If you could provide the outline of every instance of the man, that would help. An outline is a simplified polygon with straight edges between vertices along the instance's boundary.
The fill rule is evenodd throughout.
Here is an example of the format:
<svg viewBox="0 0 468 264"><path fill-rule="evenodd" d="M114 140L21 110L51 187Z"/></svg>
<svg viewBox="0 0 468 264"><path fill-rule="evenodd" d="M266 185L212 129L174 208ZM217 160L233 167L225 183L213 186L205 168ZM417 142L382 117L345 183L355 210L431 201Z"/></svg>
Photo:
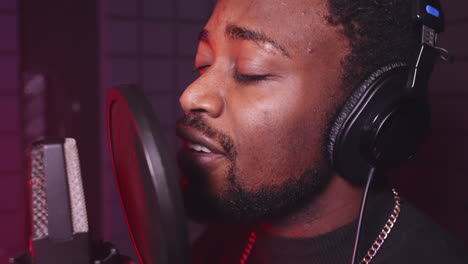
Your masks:
<svg viewBox="0 0 468 264"><path fill-rule="evenodd" d="M177 125L178 134L186 144L180 156L181 166L188 179L184 192L188 212L193 218L213 223L193 249L194 263L350 263L358 214L364 186L347 181L332 167L326 154L329 130L343 104L354 88L374 70L393 61L407 61L414 52L419 40L413 35L409 0L380 1L306 0L219 0L201 35L194 66L201 75L182 94L179 102L187 115ZM359 262L365 257L375 263L465 263L457 248L444 232L407 203L400 204L399 196L381 184L372 189L357 254ZM383 231L385 239L377 239Z"/></svg>

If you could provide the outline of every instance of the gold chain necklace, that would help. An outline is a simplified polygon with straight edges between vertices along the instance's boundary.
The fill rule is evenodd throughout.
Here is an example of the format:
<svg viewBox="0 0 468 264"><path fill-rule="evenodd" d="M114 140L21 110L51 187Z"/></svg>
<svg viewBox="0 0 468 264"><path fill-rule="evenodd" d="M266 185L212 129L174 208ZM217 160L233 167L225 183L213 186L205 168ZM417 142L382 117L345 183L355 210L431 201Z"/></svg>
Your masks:
<svg viewBox="0 0 468 264"><path fill-rule="evenodd" d="M364 257L359 264L369 264L375 256L385 241L399 217L401 205L401 201L399 196L395 189L392 189L394 196L395 205L387 221L378 236L369 249ZM240 264L245 264L247 260L250 255L257 238L256 232L251 232L249 238L240 259Z"/></svg>

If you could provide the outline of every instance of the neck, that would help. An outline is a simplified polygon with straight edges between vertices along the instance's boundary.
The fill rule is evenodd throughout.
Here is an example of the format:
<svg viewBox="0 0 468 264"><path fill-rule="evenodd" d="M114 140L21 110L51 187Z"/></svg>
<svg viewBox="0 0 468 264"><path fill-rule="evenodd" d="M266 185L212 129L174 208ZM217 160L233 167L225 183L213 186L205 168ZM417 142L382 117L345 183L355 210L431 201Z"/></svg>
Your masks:
<svg viewBox="0 0 468 264"><path fill-rule="evenodd" d="M259 224L265 231L278 236L294 238L312 237L327 233L347 224L357 218L363 193L363 188L353 186L337 175L334 175L326 188L305 207L292 215L278 220L263 222Z"/></svg>

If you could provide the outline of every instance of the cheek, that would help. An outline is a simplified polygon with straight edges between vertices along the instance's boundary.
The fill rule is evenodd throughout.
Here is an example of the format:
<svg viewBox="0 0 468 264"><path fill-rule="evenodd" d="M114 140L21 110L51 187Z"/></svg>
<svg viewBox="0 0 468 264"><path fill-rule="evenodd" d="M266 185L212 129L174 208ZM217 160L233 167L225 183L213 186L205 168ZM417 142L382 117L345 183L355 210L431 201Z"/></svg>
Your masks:
<svg viewBox="0 0 468 264"><path fill-rule="evenodd" d="M233 121L236 126L234 132L234 137L238 154L236 167L240 170L239 177L245 177L244 182L248 181L252 184L278 184L292 177L298 177L303 170L321 162L322 158L323 131L326 123L321 110L323 108L319 102L325 100L319 96L313 96L298 83L290 83L288 88L269 91L268 95L262 96L250 95L248 103L240 105Z"/></svg>

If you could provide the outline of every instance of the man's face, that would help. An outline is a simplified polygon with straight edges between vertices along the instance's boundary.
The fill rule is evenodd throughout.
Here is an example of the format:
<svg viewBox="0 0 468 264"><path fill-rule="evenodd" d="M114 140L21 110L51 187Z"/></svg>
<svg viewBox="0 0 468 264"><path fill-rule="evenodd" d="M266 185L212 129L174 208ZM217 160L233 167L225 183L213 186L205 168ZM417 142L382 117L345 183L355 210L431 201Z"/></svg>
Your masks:
<svg viewBox="0 0 468 264"><path fill-rule="evenodd" d="M179 101L187 116L178 123L178 134L186 143L180 156L181 168L189 180L185 190L187 207L199 216L220 215L237 219L266 218L286 214L310 200L326 184L331 172L324 154L325 135L331 119L343 97L341 82L342 69L340 63L347 54L347 43L335 27L327 24L326 18L328 14L325 0L223 0L218 3L201 36L195 62L200 75L184 92Z"/></svg>

